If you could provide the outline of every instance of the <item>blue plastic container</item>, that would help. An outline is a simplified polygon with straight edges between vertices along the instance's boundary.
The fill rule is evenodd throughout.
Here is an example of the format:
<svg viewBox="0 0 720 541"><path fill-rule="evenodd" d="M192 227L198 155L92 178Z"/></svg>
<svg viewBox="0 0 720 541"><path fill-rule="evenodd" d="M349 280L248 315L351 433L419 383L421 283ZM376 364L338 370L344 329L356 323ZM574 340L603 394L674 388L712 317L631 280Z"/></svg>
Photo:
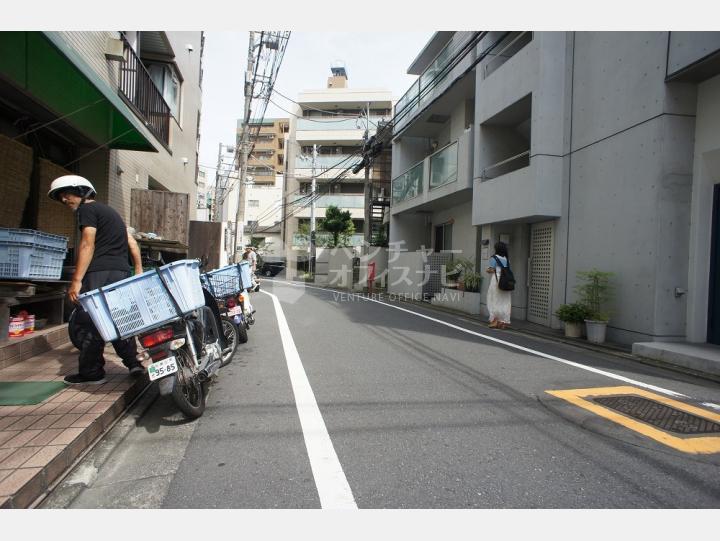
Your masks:
<svg viewBox="0 0 720 541"><path fill-rule="evenodd" d="M204 297L200 281L198 260L181 260L161 267L156 271L149 271L80 295L79 300L83 308L87 311L103 339L107 342L140 334L169 322L204 305ZM163 284L158 272L163 276L166 285Z"/></svg>
<svg viewBox="0 0 720 541"><path fill-rule="evenodd" d="M219 298L225 298L237 294L242 291L252 287L252 275L249 263L245 261L240 263L226 266L203 274L202 279L214 297Z"/></svg>

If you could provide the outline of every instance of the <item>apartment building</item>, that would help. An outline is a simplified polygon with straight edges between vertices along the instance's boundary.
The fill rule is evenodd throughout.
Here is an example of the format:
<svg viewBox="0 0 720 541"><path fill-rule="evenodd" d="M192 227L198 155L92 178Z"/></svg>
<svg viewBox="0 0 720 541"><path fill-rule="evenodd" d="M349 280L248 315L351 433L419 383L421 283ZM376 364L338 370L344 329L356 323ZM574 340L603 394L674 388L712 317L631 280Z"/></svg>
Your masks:
<svg viewBox="0 0 720 541"><path fill-rule="evenodd" d="M378 125L390 119L392 108L392 92L381 89L354 89L349 86L347 69L341 65L334 65L326 88L305 91L300 94L292 110L294 115L290 119L290 135L287 148L287 173L284 197L283 238L286 248L289 273L307 259L309 252L309 236L302 232L309 226L311 215L310 195L313 175L316 179L318 197L315 203L315 219L324 218L327 207L331 205L350 211L356 229L350 244L358 247L362 245L365 214L364 181L365 170L347 171L340 181L339 176L347 168L360 163L362 147L366 130L369 136L376 134Z"/></svg>
<svg viewBox="0 0 720 541"><path fill-rule="evenodd" d="M45 198L50 182L57 176L71 173L87 176L97 188L99 200L111 204L131 226L131 193L132 189L169 191L189 194L188 209L178 209L178 219L194 219L197 211L196 187L204 36L202 32L118 31L92 32L0 32L0 149L3 165L0 174L11 198L10 205L0 213L2 226L35 228L69 236L71 249L75 240L73 216Z"/></svg>
<svg viewBox="0 0 720 541"><path fill-rule="evenodd" d="M265 258L280 259L284 257L284 249L280 234L282 215L282 201L285 170L285 152L290 129L289 118L267 118L260 121L253 121L250 140L254 147L248 159L247 181L243 188L245 244L254 243L258 245L260 254ZM238 120L238 145L242 128L242 122Z"/></svg>
<svg viewBox="0 0 720 541"><path fill-rule="evenodd" d="M408 71L419 75L418 81L396 105L393 150L393 195L390 232L391 242L403 242L405 253L396 248L398 261L418 267L421 283L394 285L401 270L390 268L390 290L433 293L437 279L424 280L423 268L438 267L460 251L481 269L486 268L496 240L507 241L518 285L513 295L513 317L552 327L561 326L554 313L560 304L575 301L576 272L595 268L614 273L614 293L607 339L625 343L660 341L720 342L720 285L718 281L718 160L720 32L437 32L415 60Z"/></svg>
<svg viewBox="0 0 720 541"><path fill-rule="evenodd" d="M196 220L201 221L209 221L210 213L210 209L212 205L213 195L212 191L213 187L209 184L208 180L207 171L199 167L197 179L197 203Z"/></svg>

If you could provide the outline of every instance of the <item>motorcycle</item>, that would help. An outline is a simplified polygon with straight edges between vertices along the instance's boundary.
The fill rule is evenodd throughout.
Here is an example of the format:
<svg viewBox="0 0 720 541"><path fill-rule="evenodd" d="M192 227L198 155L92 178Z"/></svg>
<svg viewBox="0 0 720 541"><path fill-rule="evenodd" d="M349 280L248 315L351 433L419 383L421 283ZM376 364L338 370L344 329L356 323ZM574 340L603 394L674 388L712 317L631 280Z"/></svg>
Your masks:
<svg viewBox="0 0 720 541"><path fill-rule="evenodd" d="M231 295L222 299L217 299L220 311L223 330L228 341L234 341L236 344L248 342L248 337L247 330L249 329L249 325L243 311L242 304L237 295Z"/></svg>
<svg viewBox="0 0 720 541"><path fill-rule="evenodd" d="M204 413L208 386L223 365L228 363L232 355L232 344L223 344L225 340L218 322L218 315L206 301L206 305L162 327L138 336L139 341L152 363L147 367L150 381L158 381L158 388L161 396L170 395L181 412L190 418L198 418Z"/></svg>

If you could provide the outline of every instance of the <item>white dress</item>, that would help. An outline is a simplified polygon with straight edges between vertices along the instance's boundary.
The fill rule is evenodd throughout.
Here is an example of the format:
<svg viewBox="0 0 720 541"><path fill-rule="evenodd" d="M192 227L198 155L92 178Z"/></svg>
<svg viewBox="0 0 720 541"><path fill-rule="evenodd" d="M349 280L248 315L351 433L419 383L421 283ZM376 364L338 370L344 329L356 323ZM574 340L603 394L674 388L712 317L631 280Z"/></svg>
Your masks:
<svg viewBox="0 0 720 541"><path fill-rule="evenodd" d="M511 306L511 291L504 291L499 289L500 266L497 266L494 274L489 274L490 280L487 291L487 297L486 301L489 314L489 321L496 320L501 323L510 324Z"/></svg>

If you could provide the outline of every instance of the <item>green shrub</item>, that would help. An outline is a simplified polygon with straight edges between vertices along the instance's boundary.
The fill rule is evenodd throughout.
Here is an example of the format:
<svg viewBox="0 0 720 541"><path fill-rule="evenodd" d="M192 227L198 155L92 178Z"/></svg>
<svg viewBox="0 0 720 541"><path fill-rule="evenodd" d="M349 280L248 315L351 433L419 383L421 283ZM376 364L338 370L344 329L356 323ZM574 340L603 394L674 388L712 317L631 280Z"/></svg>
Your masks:
<svg viewBox="0 0 720 541"><path fill-rule="evenodd" d="M580 282L575 288L580 298L579 302L587 307L590 312L590 317L586 318L601 321L608 321L610 317L610 313L604 309L605 305L612 300L613 294L613 286L609 283L614 273L600 271L596 269L588 271L578 271L577 276Z"/></svg>
<svg viewBox="0 0 720 541"><path fill-rule="evenodd" d="M589 319L592 314L588 307L583 304L578 302L579 303L564 304L559 307L555 313L556 316L562 321L568 323L582 323L585 319Z"/></svg>
<svg viewBox="0 0 720 541"><path fill-rule="evenodd" d="M470 292L479 292L482 284L483 278L482 274L475 272L466 272L463 276L464 290Z"/></svg>

